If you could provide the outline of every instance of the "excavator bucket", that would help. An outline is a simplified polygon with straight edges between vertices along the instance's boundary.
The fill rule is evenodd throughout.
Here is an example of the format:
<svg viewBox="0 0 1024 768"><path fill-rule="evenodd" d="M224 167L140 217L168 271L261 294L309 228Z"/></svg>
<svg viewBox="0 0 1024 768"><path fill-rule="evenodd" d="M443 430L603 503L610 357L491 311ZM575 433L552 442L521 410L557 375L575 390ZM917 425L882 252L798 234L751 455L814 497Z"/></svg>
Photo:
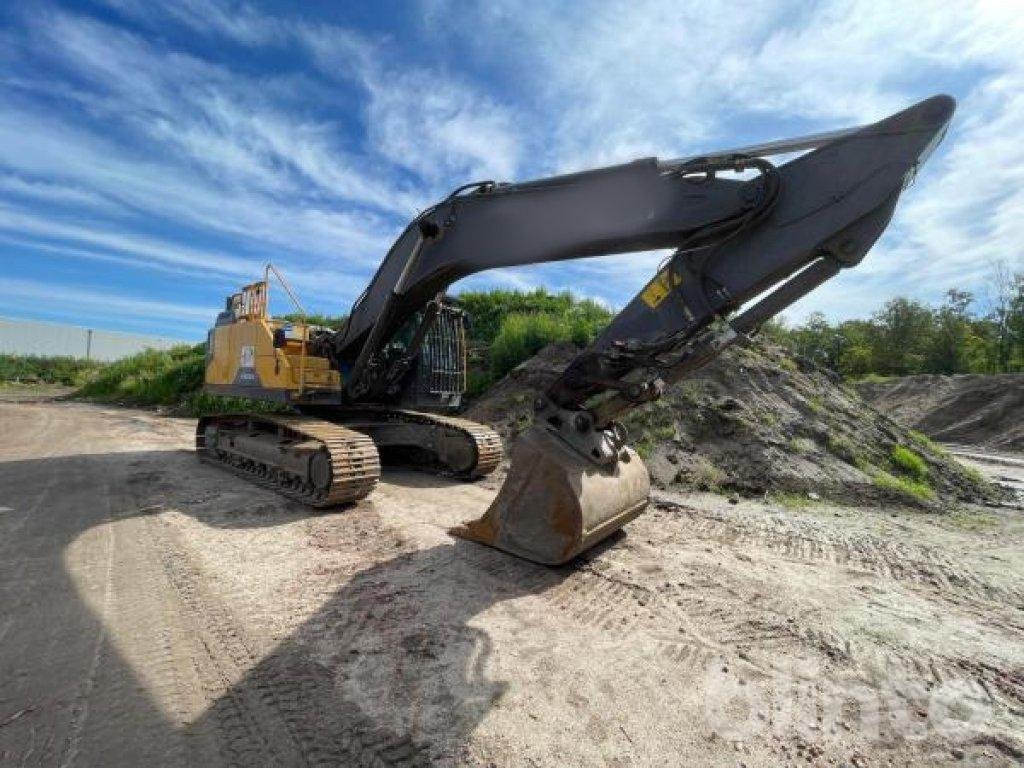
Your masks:
<svg viewBox="0 0 1024 768"><path fill-rule="evenodd" d="M650 485L648 472L639 456L630 449L622 449L619 460L607 467L597 466L565 446L558 437L539 427L532 427L512 445L510 470L501 489L483 517L451 530L454 535L491 546L530 560L549 565L565 563L611 534L640 514L647 507Z"/></svg>

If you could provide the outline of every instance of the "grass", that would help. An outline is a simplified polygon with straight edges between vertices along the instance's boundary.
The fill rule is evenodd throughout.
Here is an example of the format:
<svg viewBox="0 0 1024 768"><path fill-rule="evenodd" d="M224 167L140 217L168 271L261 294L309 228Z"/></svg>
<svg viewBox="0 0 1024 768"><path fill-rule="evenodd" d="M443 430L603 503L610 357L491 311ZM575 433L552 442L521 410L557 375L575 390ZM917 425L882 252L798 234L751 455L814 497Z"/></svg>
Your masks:
<svg viewBox="0 0 1024 768"><path fill-rule="evenodd" d="M886 383L890 381L895 377L891 376L874 373L869 373L859 377L854 378L855 383L862 383L875 384Z"/></svg>
<svg viewBox="0 0 1024 768"><path fill-rule="evenodd" d="M647 459L654 448L659 444L675 437L676 433L674 425L662 425L644 433L642 437L636 442L635 447L641 458Z"/></svg>
<svg viewBox="0 0 1024 768"><path fill-rule="evenodd" d="M189 346L181 345L164 351L148 350L107 365L80 388L77 394L83 397L104 402L117 402L141 405L170 405L180 403L185 397L201 389L204 375L204 345Z"/></svg>
<svg viewBox="0 0 1024 768"><path fill-rule="evenodd" d="M288 411L287 405L238 397L222 397L202 392L205 364L205 347L201 344L194 346L183 345L164 351L149 350L107 365L77 391L77 396L101 402L112 402L135 405L161 405L170 406L183 415L198 416L221 412L243 411L268 412Z"/></svg>
<svg viewBox="0 0 1024 768"><path fill-rule="evenodd" d="M811 412L817 415L820 415L826 410L822 399L819 395L815 395L807 399L807 405Z"/></svg>
<svg viewBox="0 0 1024 768"><path fill-rule="evenodd" d="M807 496L807 494L791 492L779 492L771 495L771 499L776 503L783 507L790 509L805 509L813 506L819 502Z"/></svg>
<svg viewBox="0 0 1024 768"><path fill-rule="evenodd" d="M538 352L550 343L571 340L573 330L561 319L552 314L539 313L537 314L513 314L506 317L501 323L500 328L492 343L490 351L491 375L492 380L497 380L509 372L522 362Z"/></svg>
<svg viewBox="0 0 1024 768"><path fill-rule="evenodd" d="M983 485L988 483L988 481L980 471L974 467L955 461L954 464L961 474L977 485Z"/></svg>
<svg viewBox="0 0 1024 768"><path fill-rule="evenodd" d="M864 455L854 447L850 441L842 436L830 434L827 439L826 446L827 450L835 456L863 471L871 464Z"/></svg>
<svg viewBox="0 0 1024 768"><path fill-rule="evenodd" d="M872 478L874 485L883 490L892 491L904 496L921 501L931 501L936 497L933 489L927 482L903 476L897 476L883 470L876 469Z"/></svg>
<svg viewBox="0 0 1024 768"><path fill-rule="evenodd" d="M816 445L813 440L805 437L800 437L791 439L790 439L787 444L788 449L792 452L800 454L810 454L816 450Z"/></svg>
<svg viewBox="0 0 1024 768"><path fill-rule="evenodd" d="M695 465L690 477L690 481L696 489L705 491L716 492L720 490L722 485L726 478L725 472L719 468L704 456L698 456L696 460Z"/></svg>
<svg viewBox="0 0 1024 768"><path fill-rule="evenodd" d="M647 404L626 416L624 423L630 435L634 436L633 445L642 458L646 459L657 445L676 437L677 431L675 418L676 412L672 402L666 399L662 399Z"/></svg>
<svg viewBox="0 0 1024 768"><path fill-rule="evenodd" d="M935 442L925 434L916 430L908 430L908 435L915 444L927 451L939 456L948 456L948 451L942 446Z"/></svg>
<svg viewBox="0 0 1024 768"><path fill-rule="evenodd" d="M27 356L3 354L0 358L0 383L34 384L38 383L68 386L80 386L97 372L103 369L105 364L100 362L59 356L44 357L38 356Z"/></svg>
<svg viewBox="0 0 1024 768"><path fill-rule="evenodd" d="M999 526L999 521L997 517L989 513L976 511L957 510L947 517L948 522L955 527L963 530L976 532L989 530Z"/></svg>
<svg viewBox="0 0 1024 768"><path fill-rule="evenodd" d="M891 449L890 460L897 469L914 480L920 482L926 481L929 473L927 464L921 456L912 450L902 445L897 444Z"/></svg>
<svg viewBox="0 0 1024 768"><path fill-rule="evenodd" d="M177 410L186 415L196 417L219 413L244 412L270 413L281 412L290 412L290 408L283 404L240 397L225 397L213 395L201 391L186 394L177 405Z"/></svg>

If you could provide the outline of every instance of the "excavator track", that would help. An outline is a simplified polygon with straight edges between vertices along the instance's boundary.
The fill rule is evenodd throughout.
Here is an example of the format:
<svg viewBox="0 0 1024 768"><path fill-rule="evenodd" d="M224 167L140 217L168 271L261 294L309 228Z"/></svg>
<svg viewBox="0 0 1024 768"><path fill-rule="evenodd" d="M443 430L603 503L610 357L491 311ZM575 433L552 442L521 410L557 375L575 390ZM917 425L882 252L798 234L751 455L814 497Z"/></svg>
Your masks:
<svg viewBox="0 0 1024 768"><path fill-rule="evenodd" d="M330 507L355 502L367 496L380 479L380 463L377 449L369 436L341 425L313 417L264 414L223 414L200 418L196 432L196 450L200 460L217 465L302 503L318 508ZM275 453L281 456L280 462L274 460Z"/></svg>
<svg viewBox="0 0 1024 768"><path fill-rule="evenodd" d="M503 445L500 435L490 427L467 419L406 410L390 410L402 420L430 423L458 431L472 441L476 454L476 463L469 469L452 473L461 477L481 477L491 474L499 465L503 456Z"/></svg>
<svg viewBox="0 0 1024 768"><path fill-rule="evenodd" d="M415 464L418 469L437 470L447 475L462 478L478 478L492 473L499 465L503 456L503 447L500 435L488 426L461 418L410 410L371 406L318 409L313 412L319 417L371 436L379 446L386 446L388 441L387 428L405 425L428 427L438 442L455 440L464 441L464 451L460 451L463 458L456 467L439 458L433 465Z"/></svg>

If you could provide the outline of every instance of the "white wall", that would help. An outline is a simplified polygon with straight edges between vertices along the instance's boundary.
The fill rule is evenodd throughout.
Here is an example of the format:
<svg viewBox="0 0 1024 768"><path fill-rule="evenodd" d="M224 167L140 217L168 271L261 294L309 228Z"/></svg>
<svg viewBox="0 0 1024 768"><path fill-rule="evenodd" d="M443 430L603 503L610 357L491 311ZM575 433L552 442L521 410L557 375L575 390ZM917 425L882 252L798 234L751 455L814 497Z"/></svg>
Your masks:
<svg viewBox="0 0 1024 768"><path fill-rule="evenodd" d="M0 354L34 355L41 356L65 356L103 361L112 361L146 349L166 349L179 344L196 342L91 329L74 326L0 318Z"/></svg>

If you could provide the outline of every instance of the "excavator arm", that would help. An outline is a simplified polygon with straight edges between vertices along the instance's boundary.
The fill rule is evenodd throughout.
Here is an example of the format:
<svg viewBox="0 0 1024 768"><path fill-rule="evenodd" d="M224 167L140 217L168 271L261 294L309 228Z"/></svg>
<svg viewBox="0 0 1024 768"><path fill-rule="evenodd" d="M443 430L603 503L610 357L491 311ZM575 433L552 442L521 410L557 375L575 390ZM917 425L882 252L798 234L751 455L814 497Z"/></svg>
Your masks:
<svg viewBox="0 0 1024 768"><path fill-rule="evenodd" d="M710 325L766 291L791 279L797 281L762 302L754 313L733 321L734 331L749 331L842 269L857 264L885 228L900 193L942 135L953 111L953 99L938 95L873 125L703 156L666 161L647 159L618 166L517 184L479 183L465 186L415 219L396 241L334 342L336 356L354 365L348 379L348 395L355 401L367 399L387 372L379 364L380 351L403 323L456 280L480 271L593 256L671 248L676 250L664 267L571 367L550 395L559 406L573 407L606 389L620 393L620 403L634 399L645 386L634 381L636 369L667 372L701 356L706 345L696 340ZM802 149L814 150L777 168L764 157ZM723 178L727 171L746 172L749 178ZM610 405L602 413L614 416Z"/></svg>
<svg viewBox="0 0 1024 768"><path fill-rule="evenodd" d="M664 387L706 364L724 349L847 267L858 265L888 224L900 194L943 135L955 108L950 96L935 96L877 123L842 131L671 161L648 160L520 184L477 183L463 187L413 220L398 239L333 343L336 360L350 366L346 395L352 402L373 401L406 370L415 349L403 360L382 353L395 331L457 279L483 270L610 254L673 248L656 275L536 403L536 426L513 447L511 470L501 493L485 515L456 533L545 563L563 562L618 528L645 507L649 480L642 462L628 447L614 417L660 395ZM766 157L812 150L777 167Z"/></svg>

